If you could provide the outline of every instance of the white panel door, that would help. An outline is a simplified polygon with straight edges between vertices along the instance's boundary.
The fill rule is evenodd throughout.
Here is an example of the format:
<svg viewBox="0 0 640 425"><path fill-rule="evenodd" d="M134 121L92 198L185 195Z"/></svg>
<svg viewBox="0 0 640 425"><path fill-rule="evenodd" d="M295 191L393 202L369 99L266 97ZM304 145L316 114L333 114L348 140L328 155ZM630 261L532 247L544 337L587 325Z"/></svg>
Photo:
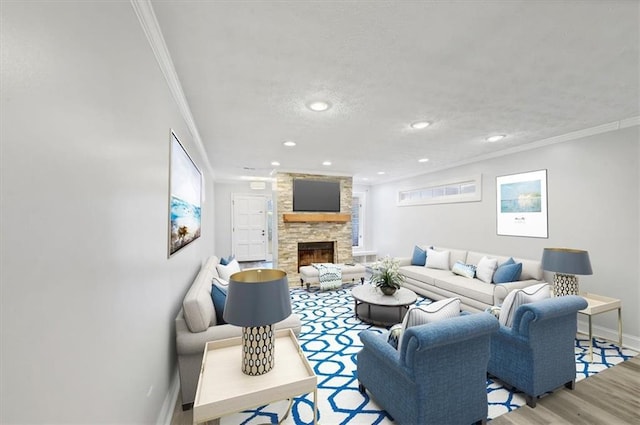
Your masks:
<svg viewBox="0 0 640 425"><path fill-rule="evenodd" d="M234 247L233 251L238 261L262 261L266 260L267 250L266 242L267 238L266 231L266 197L258 195L234 195L232 204L233 212L233 241Z"/></svg>

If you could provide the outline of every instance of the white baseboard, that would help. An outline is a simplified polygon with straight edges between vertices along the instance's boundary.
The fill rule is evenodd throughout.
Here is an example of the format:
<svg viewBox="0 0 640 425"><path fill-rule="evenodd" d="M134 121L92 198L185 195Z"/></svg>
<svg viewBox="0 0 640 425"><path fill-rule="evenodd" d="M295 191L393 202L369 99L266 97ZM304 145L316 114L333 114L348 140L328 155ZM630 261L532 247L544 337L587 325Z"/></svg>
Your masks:
<svg viewBox="0 0 640 425"><path fill-rule="evenodd" d="M601 337L616 343L618 342L618 333L617 329L614 330L600 326L594 325L593 324L592 329L594 337ZM631 349L640 353L640 337L624 333L624 326L623 328L623 347ZM578 320L578 331L588 336L588 322L586 321Z"/></svg>
<svg viewBox="0 0 640 425"><path fill-rule="evenodd" d="M180 388L179 375L177 368L176 370L165 398L156 422L157 425L170 425L173 415L175 406L179 393Z"/></svg>

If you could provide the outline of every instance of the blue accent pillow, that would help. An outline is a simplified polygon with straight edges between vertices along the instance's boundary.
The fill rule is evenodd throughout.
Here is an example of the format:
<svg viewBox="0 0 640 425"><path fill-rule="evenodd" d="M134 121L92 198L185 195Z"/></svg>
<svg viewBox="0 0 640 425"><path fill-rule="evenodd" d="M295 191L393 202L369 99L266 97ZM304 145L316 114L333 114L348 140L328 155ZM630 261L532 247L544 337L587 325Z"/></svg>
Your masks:
<svg viewBox="0 0 640 425"><path fill-rule="evenodd" d="M220 264L223 265L227 265L232 262L235 257L232 253L229 257L225 258L224 257L220 259Z"/></svg>
<svg viewBox="0 0 640 425"><path fill-rule="evenodd" d="M216 314L216 318L217 324L226 324L226 321L224 321L223 316L227 293L227 288L221 285L214 279L212 283L211 291L211 295L215 310Z"/></svg>
<svg viewBox="0 0 640 425"><path fill-rule="evenodd" d="M498 266L494 274L493 279L493 283L498 284L516 281L520 278L522 270L522 263L516 263L513 258L509 258L506 262Z"/></svg>
<svg viewBox="0 0 640 425"><path fill-rule="evenodd" d="M415 246L413 252L412 260L411 261L411 265L425 266L427 254L425 250L424 250L418 246Z"/></svg>
<svg viewBox="0 0 640 425"><path fill-rule="evenodd" d="M476 266L470 264L466 264L461 261L456 261L452 269L452 273L459 275L469 278L474 278L476 271Z"/></svg>

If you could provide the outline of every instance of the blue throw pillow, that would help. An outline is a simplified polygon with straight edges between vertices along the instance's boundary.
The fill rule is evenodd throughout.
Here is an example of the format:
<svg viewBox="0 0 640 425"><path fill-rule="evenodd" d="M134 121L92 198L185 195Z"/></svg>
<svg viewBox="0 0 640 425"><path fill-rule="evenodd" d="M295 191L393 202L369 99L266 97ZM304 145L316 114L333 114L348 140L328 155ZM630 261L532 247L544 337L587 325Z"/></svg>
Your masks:
<svg viewBox="0 0 640 425"><path fill-rule="evenodd" d="M224 258L224 257L220 259L220 264L223 265L227 265L232 262L235 257L233 254L231 255L228 256L230 257Z"/></svg>
<svg viewBox="0 0 640 425"><path fill-rule="evenodd" d="M227 293L227 288L221 285L214 279L212 284L211 291L211 295L215 310L216 314L216 318L217 324L226 324L223 318L224 307L225 305Z"/></svg>
<svg viewBox="0 0 640 425"><path fill-rule="evenodd" d="M425 250L424 250L418 246L415 246L413 252L412 260L411 261L411 265L425 266L427 254Z"/></svg>
<svg viewBox="0 0 640 425"><path fill-rule="evenodd" d="M511 258L499 266L496 270L493 277L493 283L499 284L504 283L516 281L520 278L522 270L522 263L517 263Z"/></svg>

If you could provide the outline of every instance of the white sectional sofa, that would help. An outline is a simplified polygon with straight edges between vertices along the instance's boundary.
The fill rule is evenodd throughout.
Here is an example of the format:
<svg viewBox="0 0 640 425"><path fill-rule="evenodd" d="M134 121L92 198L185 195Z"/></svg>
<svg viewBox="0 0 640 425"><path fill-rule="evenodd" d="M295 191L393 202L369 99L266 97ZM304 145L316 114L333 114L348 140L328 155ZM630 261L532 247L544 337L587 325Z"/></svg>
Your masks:
<svg viewBox="0 0 640 425"><path fill-rule="evenodd" d="M522 271L518 281L498 284L484 282L476 278L470 278L455 274L450 270L458 260L466 264L476 265L484 256L497 259L499 265L511 258L509 256L433 246L434 251L449 251L449 270L429 268L425 266L411 265L411 257L397 258L400 262L400 273L406 277L403 286L421 295L434 300L438 300L453 297L459 297L461 301L461 307L465 310L473 312L483 311L488 307L501 304L508 293L513 290L523 288L543 281L543 273L540 260L523 259L514 257L515 262L522 263ZM432 245L418 245L426 251Z"/></svg>
<svg viewBox="0 0 640 425"><path fill-rule="evenodd" d="M183 306L175 319L176 333L176 343L183 409L190 408L194 400L205 346L208 341L217 340L241 336L241 327L228 324L217 324L216 313L211 294L212 278L219 278L216 266L220 262L218 257L212 256L207 260L184 297ZM276 329L282 329L291 328L297 336L301 329L301 320L296 314L292 314L287 318L275 324Z"/></svg>

